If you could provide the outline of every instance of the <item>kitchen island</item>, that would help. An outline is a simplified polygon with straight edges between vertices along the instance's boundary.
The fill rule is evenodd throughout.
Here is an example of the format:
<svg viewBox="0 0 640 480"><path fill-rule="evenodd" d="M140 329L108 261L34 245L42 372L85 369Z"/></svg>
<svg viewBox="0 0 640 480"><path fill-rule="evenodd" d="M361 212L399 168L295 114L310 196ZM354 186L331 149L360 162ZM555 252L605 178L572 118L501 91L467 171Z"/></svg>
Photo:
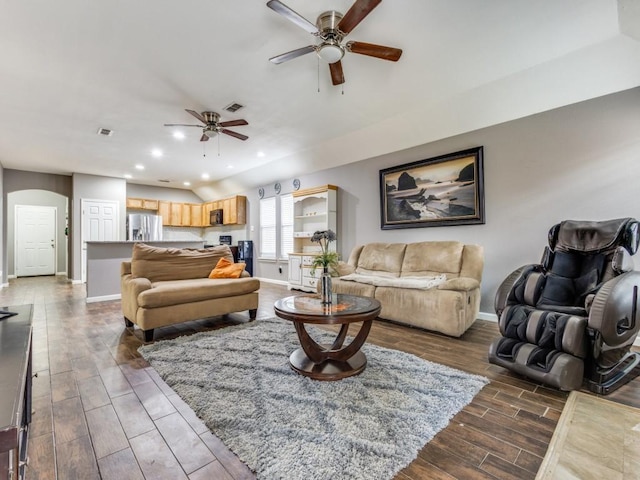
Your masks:
<svg viewBox="0 0 640 480"><path fill-rule="evenodd" d="M134 241L86 241L87 249L86 303L120 299L120 268L122 262L131 260ZM204 241L183 241L167 240L165 241L146 241L145 244L165 248L203 248Z"/></svg>

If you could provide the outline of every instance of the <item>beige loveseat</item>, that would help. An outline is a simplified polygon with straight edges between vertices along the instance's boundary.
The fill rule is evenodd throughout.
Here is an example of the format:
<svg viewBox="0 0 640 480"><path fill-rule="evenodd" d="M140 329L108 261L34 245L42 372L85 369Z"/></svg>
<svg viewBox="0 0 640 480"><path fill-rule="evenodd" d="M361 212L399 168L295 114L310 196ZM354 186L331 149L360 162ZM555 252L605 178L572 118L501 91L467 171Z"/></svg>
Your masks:
<svg viewBox="0 0 640 480"><path fill-rule="evenodd" d="M154 329L182 322L248 310L251 321L256 318L260 282L245 272L238 278L207 278L222 256L233 262L233 257L228 245L203 249L182 249L154 247L141 243L136 243L133 247L131 262L123 262L121 268L121 279L122 307L125 323L129 328L136 324L144 331L145 341L152 341Z"/></svg>
<svg viewBox="0 0 640 480"><path fill-rule="evenodd" d="M340 276L332 279L332 290L336 293L359 295L376 298L383 307L378 317L458 337L463 334L475 320L480 306L480 285L484 261L483 248L478 245L467 245L454 241L429 241L416 243L372 243L354 248L347 262L341 262L337 269Z"/></svg>

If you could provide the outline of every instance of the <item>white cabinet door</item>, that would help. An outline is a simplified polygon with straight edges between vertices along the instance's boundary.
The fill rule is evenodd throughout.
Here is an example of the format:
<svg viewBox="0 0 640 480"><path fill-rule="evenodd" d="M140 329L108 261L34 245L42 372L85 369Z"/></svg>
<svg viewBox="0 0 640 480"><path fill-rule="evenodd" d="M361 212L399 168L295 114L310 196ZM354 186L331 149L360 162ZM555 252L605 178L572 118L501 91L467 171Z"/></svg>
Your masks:
<svg viewBox="0 0 640 480"><path fill-rule="evenodd" d="M289 255L288 262L289 267L288 270L288 282L290 287L300 286L302 283L302 260L301 256L295 255Z"/></svg>

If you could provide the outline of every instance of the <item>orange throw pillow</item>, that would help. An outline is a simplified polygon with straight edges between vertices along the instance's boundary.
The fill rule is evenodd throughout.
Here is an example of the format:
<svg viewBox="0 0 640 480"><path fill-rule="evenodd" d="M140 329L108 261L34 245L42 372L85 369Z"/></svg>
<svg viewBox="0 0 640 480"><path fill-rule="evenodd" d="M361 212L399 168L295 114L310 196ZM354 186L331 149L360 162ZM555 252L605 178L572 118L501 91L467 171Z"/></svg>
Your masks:
<svg viewBox="0 0 640 480"><path fill-rule="evenodd" d="M209 273L209 278L239 278L244 270L246 265L243 263L234 263L223 257L218 262L215 268Z"/></svg>

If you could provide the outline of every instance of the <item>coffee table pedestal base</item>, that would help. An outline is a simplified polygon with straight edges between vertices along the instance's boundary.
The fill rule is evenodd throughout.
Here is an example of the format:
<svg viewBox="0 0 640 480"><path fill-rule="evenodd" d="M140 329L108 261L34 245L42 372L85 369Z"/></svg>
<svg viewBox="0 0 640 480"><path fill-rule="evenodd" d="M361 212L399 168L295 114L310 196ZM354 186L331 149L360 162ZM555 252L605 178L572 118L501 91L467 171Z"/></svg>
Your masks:
<svg viewBox="0 0 640 480"><path fill-rule="evenodd" d="M318 364L311 361L307 356L302 348L299 348L290 355L289 360L292 369L300 374L316 380L329 381L333 381L338 380L359 374L365 369L367 362L365 354L361 351L356 352L352 357L345 361L341 361L330 359Z"/></svg>

